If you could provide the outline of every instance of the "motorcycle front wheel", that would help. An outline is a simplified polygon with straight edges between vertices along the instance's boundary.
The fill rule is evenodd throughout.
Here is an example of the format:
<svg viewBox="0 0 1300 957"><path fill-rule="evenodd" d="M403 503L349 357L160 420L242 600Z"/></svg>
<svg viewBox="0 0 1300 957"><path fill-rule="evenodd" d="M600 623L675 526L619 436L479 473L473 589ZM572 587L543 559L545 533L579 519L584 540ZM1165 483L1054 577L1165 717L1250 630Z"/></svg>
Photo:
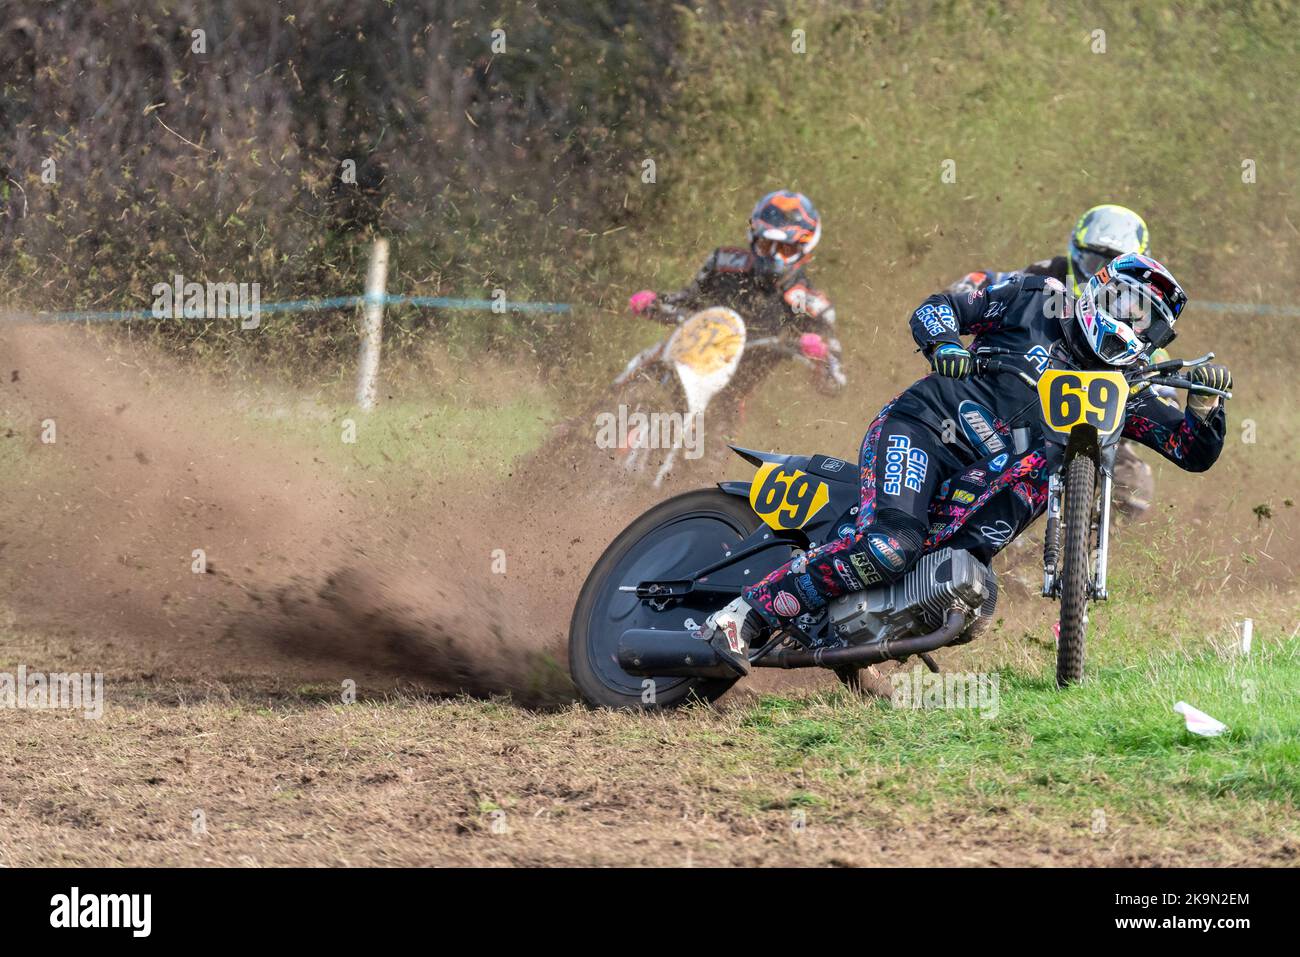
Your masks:
<svg viewBox="0 0 1300 957"><path fill-rule="evenodd" d="M1085 650L1091 557L1091 537L1095 505L1096 465L1087 455L1076 455L1068 462L1064 493L1064 539L1061 553L1059 634L1057 654L1057 686L1064 687L1082 680L1084 672Z"/></svg>
<svg viewBox="0 0 1300 957"><path fill-rule="evenodd" d="M643 437L634 430L625 435L602 424L602 420L617 424L622 419L636 423L635 413L673 412L683 403L674 389L659 376L641 372L592 402L584 412L572 417L556 429L555 435L520 466L525 474L543 469L556 474L561 486L586 491L594 485L619 485L628 481L648 486L663 465L664 450L638 447Z"/></svg>

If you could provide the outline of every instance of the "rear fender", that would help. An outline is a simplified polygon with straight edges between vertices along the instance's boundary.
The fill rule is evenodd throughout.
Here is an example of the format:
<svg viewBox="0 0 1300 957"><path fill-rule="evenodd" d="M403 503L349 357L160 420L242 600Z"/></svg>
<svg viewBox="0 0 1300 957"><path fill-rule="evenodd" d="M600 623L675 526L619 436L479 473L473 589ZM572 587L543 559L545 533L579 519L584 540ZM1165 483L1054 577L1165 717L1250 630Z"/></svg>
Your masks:
<svg viewBox="0 0 1300 957"><path fill-rule="evenodd" d="M749 449L732 445L731 450L755 467L772 463L811 474L825 483L830 492L830 501L800 529L791 531L789 536L804 539L812 546L840 537L839 531L847 525L854 524L859 503L858 472L853 463L821 454L813 455L788 455ZM717 486L726 493L749 499L752 488L752 482L722 482Z"/></svg>
<svg viewBox="0 0 1300 957"><path fill-rule="evenodd" d="M731 481L717 482L717 487L726 494L741 497L748 500L753 483L747 482Z"/></svg>

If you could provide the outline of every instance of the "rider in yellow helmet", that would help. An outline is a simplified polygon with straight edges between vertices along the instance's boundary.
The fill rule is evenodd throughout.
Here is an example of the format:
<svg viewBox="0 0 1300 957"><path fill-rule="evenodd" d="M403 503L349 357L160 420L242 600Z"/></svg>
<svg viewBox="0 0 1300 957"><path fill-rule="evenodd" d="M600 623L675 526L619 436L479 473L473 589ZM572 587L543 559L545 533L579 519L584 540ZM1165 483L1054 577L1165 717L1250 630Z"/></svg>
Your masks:
<svg viewBox="0 0 1300 957"><path fill-rule="evenodd" d="M969 273L948 287L948 292L973 294L1014 275L1038 275L1050 277L1062 283L1077 299L1082 289L1099 269L1117 256L1127 253L1150 255L1149 231L1143 218L1133 210L1114 204L1101 204L1088 209L1079 219L1072 230L1065 254L1038 261L1013 272L979 271ZM1132 442L1121 443L1115 463L1115 505L1123 512L1133 517L1149 509L1154 491L1154 476L1149 465L1138 457ZM1150 357L1152 362L1169 358L1163 349L1156 349Z"/></svg>

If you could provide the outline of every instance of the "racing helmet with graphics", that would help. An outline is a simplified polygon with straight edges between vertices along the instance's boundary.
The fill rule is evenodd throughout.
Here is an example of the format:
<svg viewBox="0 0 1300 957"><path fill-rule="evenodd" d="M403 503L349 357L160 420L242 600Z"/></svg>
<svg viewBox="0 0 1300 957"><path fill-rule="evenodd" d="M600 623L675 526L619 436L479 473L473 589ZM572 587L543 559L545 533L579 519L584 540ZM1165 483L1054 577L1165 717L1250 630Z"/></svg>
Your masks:
<svg viewBox="0 0 1300 957"><path fill-rule="evenodd" d="M1149 250L1149 236L1147 226L1140 215L1128 208L1111 204L1093 206L1083 214L1076 224L1070 238L1067 258L1071 290L1075 296L1080 296L1083 287L1103 266L1122 254L1131 253L1147 254Z"/></svg>
<svg viewBox="0 0 1300 957"><path fill-rule="evenodd" d="M1157 261L1141 254L1125 254L1104 265L1088 280L1075 304L1071 340L1080 356L1086 360L1095 358L1110 366L1128 366L1156 349L1166 347L1175 338L1175 324L1187 301L1184 291L1169 271Z"/></svg>
<svg viewBox="0 0 1300 957"><path fill-rule="evenodd" d="M750 246L755 258L755 269L762 276L777 277L790 273L808 261L821 236L821 223L819 214L809 199L803 194L786 190L780 190L766 195L756 204L750 216L749 227Z"/></svg>

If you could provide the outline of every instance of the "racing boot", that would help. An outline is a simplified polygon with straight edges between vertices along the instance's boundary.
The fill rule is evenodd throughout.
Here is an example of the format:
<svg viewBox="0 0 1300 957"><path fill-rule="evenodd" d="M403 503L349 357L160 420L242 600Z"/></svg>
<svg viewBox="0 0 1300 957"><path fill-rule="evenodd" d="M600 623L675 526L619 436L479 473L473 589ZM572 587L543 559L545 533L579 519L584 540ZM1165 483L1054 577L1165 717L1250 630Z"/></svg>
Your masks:
<svg viewBox="0 0 1300 957"><path fill-rule="evenodd" d="M760 617L743 598L738 597L723 608L709 616L700 632L699 637L708 641L722 663L732 670L739 678L747 675L751 669L747 653L752 642L761 633L762 621Z"/></svg>

